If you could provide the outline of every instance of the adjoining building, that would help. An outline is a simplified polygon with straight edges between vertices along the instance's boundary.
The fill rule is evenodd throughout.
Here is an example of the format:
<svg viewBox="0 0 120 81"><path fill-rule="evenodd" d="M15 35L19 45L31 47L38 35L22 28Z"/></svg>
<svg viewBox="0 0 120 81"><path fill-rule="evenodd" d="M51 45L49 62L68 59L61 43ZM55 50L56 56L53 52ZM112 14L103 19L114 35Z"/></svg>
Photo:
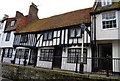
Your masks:
<svg viewBox="0 0 120 81"><path fill-rule="evenodd" d="M15 57L16 53L16 51L19 49L15 49L13 46L14 38L15 35L13 34L17 32L15 31L18 31L23 27L27 25L33 21L37 20L38 19L37 15L35 15L33 14L38 12L35 11L34 13L34 9L38 10L37 9L36 5L33 4L33 2L30 6L29 12L27 16L24 16L21 12L17 11L16 12L16 16L12 18L6 18L2 20L1 25L1 36L2 34L1 39L0 45L1 53L1 61L4 62L11 63L15 63L14 60L16 56ZM21 52L27 52L25 51L21 50L23 51Z"/></svg>
<svg viewBox="0 0 120 81"><path fill-rule="evenodd" d="M93 12L91 13L92 21L93 27L92 25L91 31L92 35L91 39L93 40L95 47L96 51L94 51L93 57L100 58L104 58L102 59L96 59L93 64L94 70L99 71L106 70L106 67L113 72L117 73L120 72L120 59L119 61L120 55L120 22L119 24L120 18L120 0L114 1L116 0L101 0L101 3L100 1L96 2L93 8ZM106 63L105 58L109 58L109 64ZM107 64L107 66L105 65Z"/></svg>

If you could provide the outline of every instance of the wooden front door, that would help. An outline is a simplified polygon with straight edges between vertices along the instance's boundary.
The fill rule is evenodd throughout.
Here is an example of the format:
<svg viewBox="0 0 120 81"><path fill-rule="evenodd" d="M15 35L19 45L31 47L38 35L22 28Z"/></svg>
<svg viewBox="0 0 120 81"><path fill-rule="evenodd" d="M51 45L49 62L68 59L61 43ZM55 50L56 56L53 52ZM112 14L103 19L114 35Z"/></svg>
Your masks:
<svg viewBox="0 0 120 81"><path fill-rule="evenodd" d="M55 68L61 68L62 56L62 47L55 47L54 51L53 62L52 67Z"/></svg>

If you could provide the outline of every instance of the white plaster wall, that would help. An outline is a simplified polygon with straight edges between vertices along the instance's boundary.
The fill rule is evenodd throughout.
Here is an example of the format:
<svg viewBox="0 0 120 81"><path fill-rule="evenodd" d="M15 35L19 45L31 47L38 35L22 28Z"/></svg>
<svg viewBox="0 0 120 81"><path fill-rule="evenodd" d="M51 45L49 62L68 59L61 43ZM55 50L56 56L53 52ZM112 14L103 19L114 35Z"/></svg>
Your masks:
<svg viewBox="0 0 120 81"><path fill-rule="evenodd" d="M118 41L113 41L113 58L118 58L120 58L120 48L119 50L120 46ZM113 72L120 72L120 60L116 59L117 60L114 59L113 62Z"/></svg>
<svg viewBox="0 0 120 81"><path fill-rule="evenodd" d="M10 40L9 41L5 41L6 39L6 37L7 33L4 33L3 37L3 41L1 41L1 46L2 48L7 47L13 47L14 35L15 31L12 31L11 33Z"/></svg>
<svg viewBox="0 0 120 81"><path fill-rule="evenodd" d="M62 58L62 64L61 69L66 70L75 71L76 69L76 63L67 63L67 57L68 53L67 54L68 50L67 52L68 48L82 48L77 46L74 47L73 45L72 47L68 47L64 48L66 50L62 52L62 57L66 57L66 58ZM92 61L93 60L89 59L87 60L87 64L84 64L84 72L91 72L92 68ZM89 47L87 47L87 57L91 57L92 56L91 53L91 48ZM77 69L79 72L79 63L78 65L78 69Z"/></svg>
<svg viewBox="0 0 120 81"><path fill-rule="evenodd" d="M117 28L103 29L102 28L102 14L100 14L96 15L96 40L111 40L118 39L118 25L119 27L118 22L119 22L118 19L118 11L116 11L117 23Z"/></svg>
<svg viewBox="0 0 120 81"><path fill-rule="evenodd" d="M120 20L120 11L118 11L118 37L120 41L120 22L119 24Z"/></svg>
<svg viewBox="0 0 120 81"><path fill-rule="evenodd" d="M52 62L46 61L41 61L39 60L40 54L40 50L43 49L55 49L52 47L46 47L44 48L40 48L39 47L38 52L37 65L35 66L39 67L48 68L52 68Z"/></svg>

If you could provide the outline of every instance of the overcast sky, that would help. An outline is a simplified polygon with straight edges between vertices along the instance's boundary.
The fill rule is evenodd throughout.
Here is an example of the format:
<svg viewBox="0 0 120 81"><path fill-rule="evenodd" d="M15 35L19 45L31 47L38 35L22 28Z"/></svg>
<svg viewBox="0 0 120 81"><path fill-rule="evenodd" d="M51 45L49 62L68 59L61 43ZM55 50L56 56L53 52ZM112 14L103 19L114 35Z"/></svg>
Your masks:
<svg viewBox="0 0 120 81"><path fill-rule="evenodd" d="M39 10L38 14L39 18L43 18L55 15L60 14L67 12L68 12L80 9L91 7L93 6L95 0L2 0L0 3L0 19L2 19L5 13L6 14L10 16L8 17L14 17L16 12L16 11L20 11L21 12L25 15L29 14L28 13L29 7L32 2L37 5Z"/></svg>

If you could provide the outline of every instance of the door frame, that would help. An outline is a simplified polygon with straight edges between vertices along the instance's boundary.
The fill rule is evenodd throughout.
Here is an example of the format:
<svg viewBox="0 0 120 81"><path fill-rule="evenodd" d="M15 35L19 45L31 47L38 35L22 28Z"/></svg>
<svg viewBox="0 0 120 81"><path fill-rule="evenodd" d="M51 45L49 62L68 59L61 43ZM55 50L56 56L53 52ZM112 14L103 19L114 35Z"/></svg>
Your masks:
<svg viewBox="0 0 120 81"><path fill-rule="evenodd" d="M61 69L62 61L62 48L64 47L59 46L55 46L54 49L53 59L52 66L52 70L53 68L57 68ZM59 55L58 53L59 51ZM57 54L58 54L58 55L57 56ZM57 62L59 63L56 63ZM58 65L57 66L57 64L58 64Z"/></svg>

